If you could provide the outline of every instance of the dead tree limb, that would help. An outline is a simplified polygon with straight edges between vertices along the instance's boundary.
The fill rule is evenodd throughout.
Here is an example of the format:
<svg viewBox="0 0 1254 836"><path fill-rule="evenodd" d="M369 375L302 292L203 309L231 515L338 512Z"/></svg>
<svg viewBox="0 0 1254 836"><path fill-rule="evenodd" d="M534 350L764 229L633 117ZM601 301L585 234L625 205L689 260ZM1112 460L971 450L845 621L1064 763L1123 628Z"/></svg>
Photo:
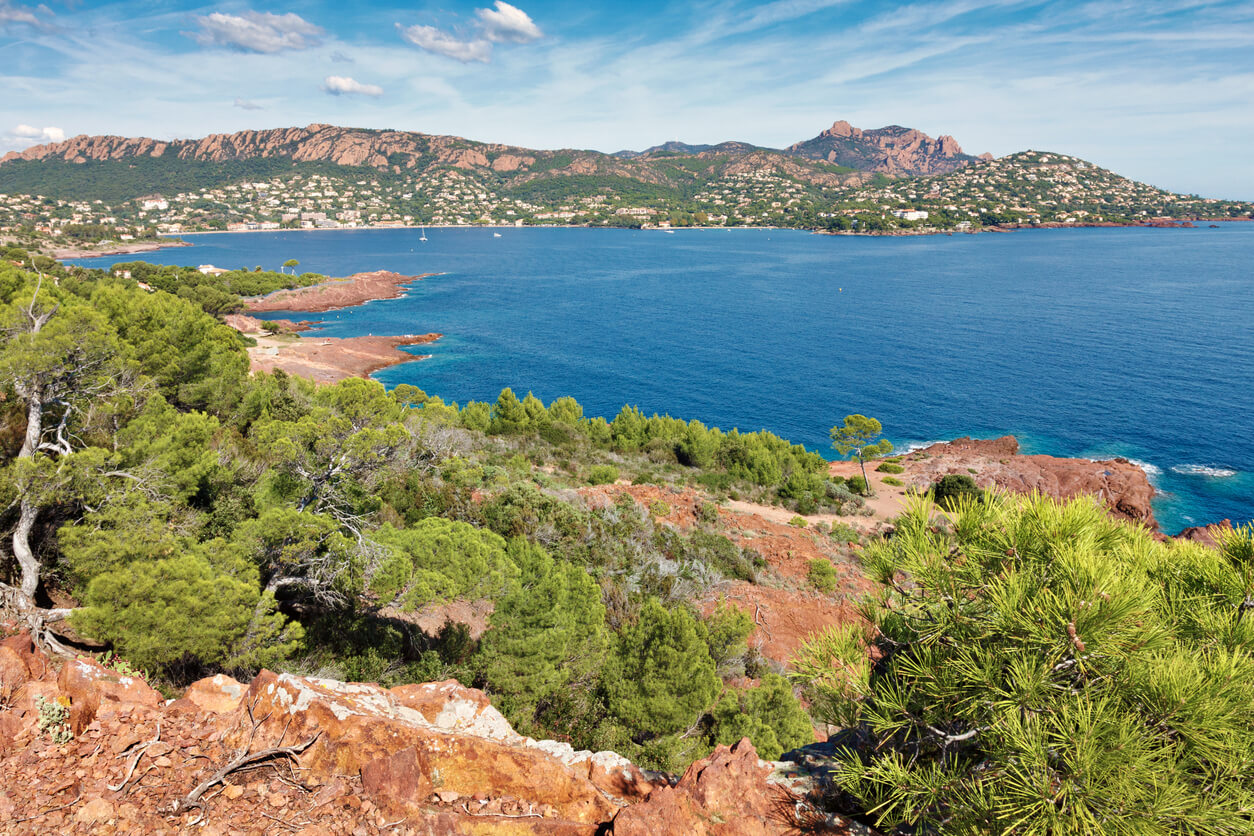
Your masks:
<svg viewBox="0 0 1254 836"><path fill-rule="evenodd" d="M199 806L202 795L217 784L223 783L230 774L279 758L298 762L298 756L311 746L322 733L317 732L302 744L285 747L274 747L238 756L224 766L194 789L175 806L174 813L181 814Z"/></svg>

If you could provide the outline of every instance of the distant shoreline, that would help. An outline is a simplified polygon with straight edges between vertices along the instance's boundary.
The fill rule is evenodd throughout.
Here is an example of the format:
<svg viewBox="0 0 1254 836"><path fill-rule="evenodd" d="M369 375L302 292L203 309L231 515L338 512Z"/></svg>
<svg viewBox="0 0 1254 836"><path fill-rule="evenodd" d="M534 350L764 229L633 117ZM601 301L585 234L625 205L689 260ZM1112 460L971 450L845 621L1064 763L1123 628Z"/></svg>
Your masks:
<svg viewBox="0 0 1254 836"><path fill-rule="evenodd" d="M1002 224L963 229L900 229L877 231L836 230L773 226L696 226L674 227L632 227L600 226L585 224L532 224L521 226L510 224L428 224L422 225L346 227L251 230L209 230L177 233L178 236L224 235L267 233L351 232L400 230L495 230L577 229L672 233L686 231L790 231L821 235L876 237L902 237L1010 232L1018 230L1049 229L1095 229L1099 228L1188 229L1203 224L1254 222L1254 217L1222 218L1164 218L1139 222L1121 223L1113 222L1069 223L1057 222Z"/></svg>

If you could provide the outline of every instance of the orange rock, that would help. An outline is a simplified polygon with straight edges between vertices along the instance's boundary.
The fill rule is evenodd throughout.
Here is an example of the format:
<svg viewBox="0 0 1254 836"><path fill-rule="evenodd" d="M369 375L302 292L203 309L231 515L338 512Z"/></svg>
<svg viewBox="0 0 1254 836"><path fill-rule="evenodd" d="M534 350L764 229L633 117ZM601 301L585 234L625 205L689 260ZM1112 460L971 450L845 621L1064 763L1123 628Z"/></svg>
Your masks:
<svg viewBox="0 0 1254 836"><path fill-rule="evenodd" d="M104 667L93 660L81 657L65 663L58 677L57 684L61 692L71 699L70 725L74 735L79 734L95 717L103 701L108 700L123 704L142 705L152 707L159 706L163 701L160 695L139 677L121 675Z"/></svg>
<svg viewBox="0 0 1254 836"><path fill-rule="evenodd" d="M9 647L0 646L0 704L8 705L15 696L20 688L30 681L31 677L27 666L19 654Z"/></svg>
<svg viewBox="0 0 1254 836"><path fill-rule="evenodd" d="M607 821L625 801L615 802L591 778L594 763L601 762L606 773L618 768L630 775L636 767L613 753L575 752L569 745L551 741L536 742L518 735L480 693L452 683L435 683L432 688L447 691L449 707L435 711L418 688L401 689L401 697L375 685L314 680L264 671L253 680L244 699L255 717L267 717L258 730L253 746L291 745L318 734L318 741L301 756L301 764L314 778L358 774L375 761L386 761L370 768L376 789L402 767L415 768L433 785L468 797L489 787L494 794L553 805L562 819L583 824ZM238 745L250 734L251 725L246 714L240 711L223 718L227 745ZM386 760L410 748L414 752L393 763ZM413 705L427 706L432 721ZM628 786L648 782L625 781Z"/></svg>
<svg viewBox="0 0 1254 836"><path fill-rule="evenodd" d="M797 822L792 813L796 799L784 789L768 782L773 767L759 760L755 749L746 737L732 747L720 746L708 757L690 765L676 786L656 789L647 801L624 809L615 817L612 827L613 836L651 836L655 834L690 834L694 836L781 836L797 832Z"/></svg>
<svg viewBox="0 0 1254 836"><path fill-rule="evenodd" d="M93 824L109 820L115 816L115 809L113 804L106 799L98 797L79 807L74 818L75 822L82 824Z"/></svg>
<svg viewBox="0 0 1254 836"><path fill-rule="evenodd" d="M182 698L203 711L215 714L228 714L237 708L246 689L244 685L232 678L221 674L199 680L188 687Z"/></svg>
<svg viewBox="0 0 1254 836"><path fill-rule="evenodd" d="M361 769L362 786L366 795L379 807L404 815L409 814L415 806L421 805L432 792L432 784L419 762L417 750L411 747L389 756L377 759L363 765Z"/></svg>

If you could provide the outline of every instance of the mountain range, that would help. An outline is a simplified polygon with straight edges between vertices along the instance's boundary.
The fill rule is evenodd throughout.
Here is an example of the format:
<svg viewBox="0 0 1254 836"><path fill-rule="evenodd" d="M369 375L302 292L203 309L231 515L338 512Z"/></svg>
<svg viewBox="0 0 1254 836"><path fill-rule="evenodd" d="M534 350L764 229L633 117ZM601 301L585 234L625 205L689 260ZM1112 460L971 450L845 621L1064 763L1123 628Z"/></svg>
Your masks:
<svg viewBox="0 0 1254 836"><path fill-rule="evenodd" d="M865 132L840 120L814 138L782 149L764 148L741 142L726 142L716 145L691 145L673 140L641 152L621 151L613 155L583 150L542 151L494 143L481 143L457 137L388 130L372 130L313 124L303 128L285 128L210 135L202 139L161 141L156 139L82 135L60 142L10 152L0 159L0 164L18 161L60 161L79 164L91 161L115 161L135 157L171 157L186 161L221 162L261 158L285 158L295 162L319 162L397 172L447 164L460 168L488 168L497 173L521 174L541 170L584 174L595 168L617 171L634 162L637 166L673 155L710 155L730 158L771 155L824 162L855 171L877 172L904 177L949 172L973 160L950 135L934 139L919 131L895 125Z"/></svg>
<svg viewBox="0 0 1254 836"><path fill-rule="evenodd" d="M1128 224L1164 218L1248 217L1252 205L1180 195L1130 180L1067 154L1026 150L1000 158L966 153L956 139L895 125L865 131L839 120L812 138L776 150L738 141L699 146L672 140L640 151L542 150L441 135L325 125L244 131L182 140L85 135L4 155L0 165L0 233L108 239L114 235L147 236L200 230L427 224L560 224L602 226L774 226L856 232L916 232L1027 224Z"/></svg>

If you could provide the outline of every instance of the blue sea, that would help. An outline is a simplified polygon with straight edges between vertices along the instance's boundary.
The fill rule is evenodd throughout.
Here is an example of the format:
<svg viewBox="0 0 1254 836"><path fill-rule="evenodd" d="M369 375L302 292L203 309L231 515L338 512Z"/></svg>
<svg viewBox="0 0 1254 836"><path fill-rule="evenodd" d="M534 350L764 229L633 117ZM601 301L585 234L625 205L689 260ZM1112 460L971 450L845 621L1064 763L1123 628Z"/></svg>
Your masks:
<svg viewBox="0 0 1254 836"><path fill-rule="evenodd" d="M593 415L613 416L624 403L725 428L766 429L830 455L828 429L853 412L876 416L899 447L961 436L1017 435L1026 452L1085 457L1125 456L1142 464L1161 493L1155 511L1165 532L1224 518L1248 522L1254 510L1254 223L1226 223L1215 229L1086 229L921 237L835 237L781 230L680 230L676 232L570 229L429 229L424 243L415 229L190 235L195 247L77 261L94 267L129 260L274 269L291 257L305 269L337 276L374 269L441 274L413 284L406 297L325 314L292 313L293 318L324 318L326 336L442 332L443 340L414 349L432 358L387 369L375 376L386 384L411 383L451 401L492 400L505 385L549 400L571 394Z"/></svg>

